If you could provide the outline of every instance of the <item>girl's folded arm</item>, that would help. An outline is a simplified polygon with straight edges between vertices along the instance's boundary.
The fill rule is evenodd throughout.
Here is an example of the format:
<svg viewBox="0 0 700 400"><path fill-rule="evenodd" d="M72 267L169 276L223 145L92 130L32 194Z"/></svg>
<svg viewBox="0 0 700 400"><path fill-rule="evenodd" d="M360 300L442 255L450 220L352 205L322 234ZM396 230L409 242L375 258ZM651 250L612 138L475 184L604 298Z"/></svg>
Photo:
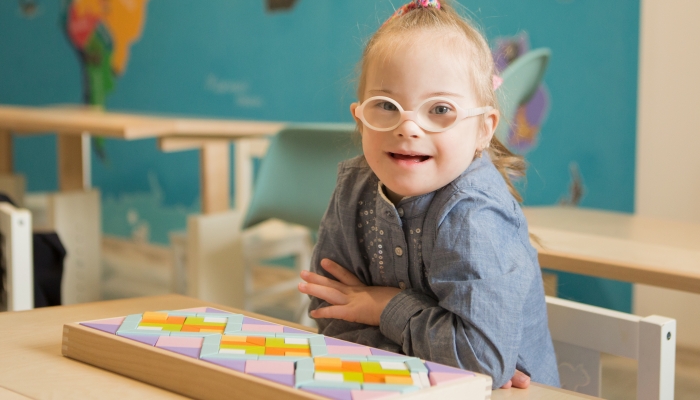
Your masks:
<svg viewBox="0 0 700 400"><path fill-rule="evenodd" d="M447 214L437 229L430 259L425 262L427 283L434 296L412 289L405 290L391 300L381 315L380 329L383 334L400 345L406 354L491 375L495 388L502 386L513 376L516 367L523 329L522 312L533 275L529 261L522 250L517 233L517 226L496 202L484 196L475 196L459 201Z"/></svg>

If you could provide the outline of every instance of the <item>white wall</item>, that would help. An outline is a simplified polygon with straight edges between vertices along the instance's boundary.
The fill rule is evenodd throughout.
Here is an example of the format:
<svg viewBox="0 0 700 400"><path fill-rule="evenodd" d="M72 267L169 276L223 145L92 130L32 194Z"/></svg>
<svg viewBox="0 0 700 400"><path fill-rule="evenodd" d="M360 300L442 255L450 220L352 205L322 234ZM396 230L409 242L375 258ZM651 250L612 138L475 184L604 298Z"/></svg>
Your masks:
<svg viewBox="0 0 700 400"><path fill-rule="evenodd" d="M641 0L640 60L635 204L637 214L685 221L700 224L700 44L700 24L696 23L700 15L700 0ZM700 347L700 296L641 285L635 285L634 312L641 315L658 314L676 318L678 322L678 347Z"/></svg>

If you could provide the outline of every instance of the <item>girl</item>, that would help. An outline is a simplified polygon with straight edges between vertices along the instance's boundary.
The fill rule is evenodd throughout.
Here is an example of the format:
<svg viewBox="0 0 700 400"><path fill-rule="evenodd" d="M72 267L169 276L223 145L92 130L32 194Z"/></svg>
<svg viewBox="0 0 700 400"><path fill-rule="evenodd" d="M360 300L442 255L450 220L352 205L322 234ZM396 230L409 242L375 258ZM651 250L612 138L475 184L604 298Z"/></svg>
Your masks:
<svg viewBox="0 0 700 400"><path fill-rule="evenodd" d="M362 137L363 155L340 164L337 185L319 231L319 237L312 260L312 272L303 272L299 291L313 296L309 314L318 321L319 333L491 375L495 388L512 384L525 388L529 381L516 374L516 367L537 382L555 386L560 384L547 320L546 307L537 253L530 244L527 225L518 203L520 199L508 176L522 174L525 165L492 136L499 120L494 87L494 65L486 40L442 0L416 0L400 8L370 39L363 54L357 102L350 106Z"/></svg>

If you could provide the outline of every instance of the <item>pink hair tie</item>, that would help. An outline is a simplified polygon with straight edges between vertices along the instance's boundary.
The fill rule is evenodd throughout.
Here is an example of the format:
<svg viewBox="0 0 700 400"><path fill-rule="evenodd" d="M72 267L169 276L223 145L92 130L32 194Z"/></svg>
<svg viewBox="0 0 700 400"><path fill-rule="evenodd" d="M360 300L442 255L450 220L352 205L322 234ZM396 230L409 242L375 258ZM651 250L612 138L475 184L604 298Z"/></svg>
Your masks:
<svg viewBox="0 0 700 400"><path fill-rule="evenodd" d="M494 91L498 89L502 84L503 82L503 78L497 75L493 75L492 77L493 83L493 89Z"/></svg>
<svg viewBox="0 0 700 400"><path fill-rule="evenodd" d="M408 3L407 3L399 8L385 21L383 25L394 19L399 17L414 9L419 8L427 8L432 7L438 9L442 8L439 0L414 0Z"/></svg>

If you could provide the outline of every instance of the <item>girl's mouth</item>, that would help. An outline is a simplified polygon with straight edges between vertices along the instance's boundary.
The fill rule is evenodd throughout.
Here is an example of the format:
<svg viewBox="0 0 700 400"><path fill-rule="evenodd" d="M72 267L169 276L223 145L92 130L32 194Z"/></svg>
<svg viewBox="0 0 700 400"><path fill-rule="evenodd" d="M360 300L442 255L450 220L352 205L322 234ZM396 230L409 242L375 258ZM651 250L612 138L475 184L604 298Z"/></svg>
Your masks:
<svg viewBox="0 0 700 400"><path fill-rule="evenodd" d="M389 156L396 160L405 161L416 163L420 163L429 160L431 156L416 154L405 154L388 152Z"/></svg>

